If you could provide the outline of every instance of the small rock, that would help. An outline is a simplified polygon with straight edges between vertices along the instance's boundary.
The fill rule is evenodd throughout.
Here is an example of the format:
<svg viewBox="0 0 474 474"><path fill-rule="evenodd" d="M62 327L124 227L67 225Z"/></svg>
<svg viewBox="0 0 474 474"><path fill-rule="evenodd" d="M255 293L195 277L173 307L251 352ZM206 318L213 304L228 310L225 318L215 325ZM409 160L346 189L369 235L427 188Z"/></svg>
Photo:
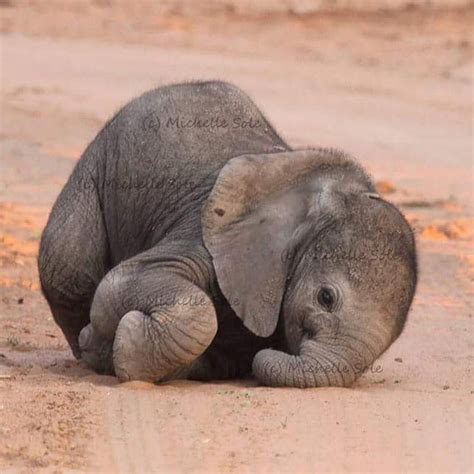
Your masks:
<svg viewBox="0 0 474 474"><path fill-rule="evenodd" d="M403 359L399 357L398 357L393 360L399 363L402 363L403 361Z"/></svg>
<svg viewBox="0 0 474 474"><path fill-rule="evenodd" d="M22 304L24 303L24 298L22 297L17 299L17 304L21 305Z"/></svg>

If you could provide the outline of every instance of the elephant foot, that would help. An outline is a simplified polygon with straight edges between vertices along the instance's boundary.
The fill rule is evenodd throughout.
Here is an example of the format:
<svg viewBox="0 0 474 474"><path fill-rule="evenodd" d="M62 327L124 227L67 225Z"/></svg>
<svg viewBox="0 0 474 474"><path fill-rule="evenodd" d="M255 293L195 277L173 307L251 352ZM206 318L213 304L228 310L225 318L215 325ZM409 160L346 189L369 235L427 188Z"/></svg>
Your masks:
<svg viewBox="0 0 474 474"><path fill-rule="evenodd" d="M109 340L102 336L93 328L90 323L81 330L79 337L79 345L81 352L81 359L90 367L98 373L113 375L114 373L113 358L113 341Z"/></svg>
<svg viewBox="0 0 474 474"><path fill-rule="evenodd" d="M139 311L131 311L124 316L120 322L116 332L113 349L113 360L116 374L120 381L139 380L154 382L165 381L174 378L184 378L188 368L207 348L212 341L217 331L217 321L211 301L207 300L207 305L194 307L189 305L174 309L171 313L167 311L159 312L151 316L145 314Z"/></svg>

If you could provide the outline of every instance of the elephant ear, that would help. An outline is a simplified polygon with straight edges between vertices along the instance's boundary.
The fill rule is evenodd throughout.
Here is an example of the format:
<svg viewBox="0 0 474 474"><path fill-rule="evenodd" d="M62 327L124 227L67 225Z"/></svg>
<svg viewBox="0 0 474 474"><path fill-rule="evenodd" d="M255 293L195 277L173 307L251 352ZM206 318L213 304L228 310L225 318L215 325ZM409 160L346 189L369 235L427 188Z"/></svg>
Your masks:
<svg viewBox="0 0 474 474"><path fill-rule="evenodd" d="M245 155L231 159L221 170L202 212L202 223L204 243L211 254L219 285L232 308L248 329L258 336L269 337L276 329L287 276L287 260L284 255L293 233L314 205L317 192L321 190L320 172L338 165L360 169L340 153L321 149L257 155Z"/></svg>

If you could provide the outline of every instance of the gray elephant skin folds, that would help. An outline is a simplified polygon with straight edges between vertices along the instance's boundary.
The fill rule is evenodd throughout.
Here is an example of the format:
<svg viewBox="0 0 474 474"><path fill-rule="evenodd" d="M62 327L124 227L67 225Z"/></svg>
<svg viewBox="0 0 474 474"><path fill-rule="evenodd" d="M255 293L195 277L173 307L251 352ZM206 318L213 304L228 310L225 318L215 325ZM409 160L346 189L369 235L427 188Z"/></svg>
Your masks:
<svg viewBox="0 0 474 474"><path fill-rule="evenodd" d="M38 263L42 289L54 317L74 353L97 372L115 374L121 381L138 380L157 382L178 378L205 380L254 376L264 385L300 387L349 386L401 335L415 291L417 278L415 241L410 226L395 206L378 196L369 175L348 155L339 150L321 148L292 150L245 93L229 83L215 81L168 85L148 92L125 105L102 129L86 149L54 204L42 236Z"/></svg>

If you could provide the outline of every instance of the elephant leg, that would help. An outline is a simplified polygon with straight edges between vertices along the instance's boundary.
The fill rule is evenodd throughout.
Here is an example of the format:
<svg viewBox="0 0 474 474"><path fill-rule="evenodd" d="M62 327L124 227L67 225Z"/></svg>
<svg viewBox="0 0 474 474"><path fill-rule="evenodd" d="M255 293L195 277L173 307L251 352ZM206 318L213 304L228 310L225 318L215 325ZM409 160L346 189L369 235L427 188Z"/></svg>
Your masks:
<svg viewBox="0 0 474 474"><path fill-rule="evenodd" d="M42 290L48 302L55 321L61 329L76 358L81 357L78 339L81 329L89 323L89 312L94 293L107 268L107 242L99 204L94 189L74 181L78 178L73 176L70 183L65 187L54 206L42 236L38 261L39 273Z"/></svg>
<svg viewBox="0 0 474 474"><path fill-rule="evenodd" d="M212 301L204 291L181 274L169 269L131 259L121 264L108 273L98 287L91 309L91 324L81 331L80 343L84 359L96 370L106 372L114 371L120 380L137 380L158 381L171 378L201 355L211 343L217 331L217 319Z"/></svg>
<svg viewBox="0 0 474 474"><path fill-rule="evenodd" d="M90 310L90 323L81 330L79 337L79 343L82 359L92 368L99 373L114 374L113 359L113 343L118 325L122 317L128 312L139 307L137 288L139 273L136 257L118 265L108 272L97 287Z"/></svg>

